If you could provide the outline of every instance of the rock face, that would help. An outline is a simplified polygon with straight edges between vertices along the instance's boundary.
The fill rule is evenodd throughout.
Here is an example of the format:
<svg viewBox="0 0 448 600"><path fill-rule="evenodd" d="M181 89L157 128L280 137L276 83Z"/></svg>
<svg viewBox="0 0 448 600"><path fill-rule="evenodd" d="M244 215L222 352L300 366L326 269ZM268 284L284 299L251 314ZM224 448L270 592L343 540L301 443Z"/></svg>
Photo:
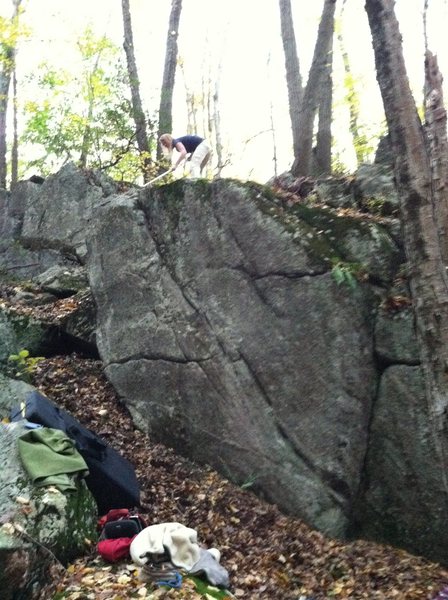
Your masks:
<svg viewBox="0 0 448 600"><path fill-rule="evenodd" d="M375 267L378 278L388 279L399 254L384 230L358 227L349 222L335 224L333 216L319 211L286 217L252 189L223 181L208 186L201 182L177 184L141 195L138 205L130 199L114 198L98 213L89 243L89 267L91 287L98 307L98 344L108 377L131 410L138 425L162 441L200 461L207 461L241 484L250 480L267 498L332 535L344 535L350 519L351 506L358 489L368 443L368 422L378 380L373 347L374 312L378 299L370 286L359 286L351 293L336 283L329 271L334 258L361 256ZM382 260L376 260L378 243L383 244ZM336 245L337 226L341 229Z"/></svg>
<svg viewBox="0 0 448 600"><path fill-rule="evenodd" d="M349 503L356 490L366 444L367 420L376 382L372 351L369 300L361 290L353 295L344 294L324 269L317 254L307 252L308 239L299 235L296 242L271 216L260 213L241 188L206 189L185 185L178 204L155 194L142 199L142 211L120 204L104 212L96 225L91 250L91 284L99 309L98 345L110 380L129 405L138 424L157 438L201 461L208 461L242 483L251 477L268 498L290 512L299 512L324 529L344 528ZM117 236L131 243L117 253ZM321 378L321 362L327 365L325 381ZM120 232L113 238L110 232L120 222ZM136 285L128 285L129 272Z"/></svg>
<svg viewBox="0 0 448 600"><path fill-rule="evenodd" d="M68 269L85 261L85 234L92 212L101 202L102 198L116 192L117 186L114 182L102 175L95 172L82 172L71 163L67 163L58 173L47 178L42 185L27 181L22 181L15 185L10 192L0 190L0 269L23 278L35 276L56 265L63 266Z"/></svg>
<svg viewBox="0 0 448 600"><path fill-rule="evenodd" d="M107 375L140 428L189 457L215 466L220 472L333 536L370 536L446 562L448 532L441 523L448 510L423 400L423 381L406 286L396 282L403 258L390 173L379 181L374 166L361 172L355 184L325 181L307 201L287 205L263 187L229 181L181 181L158 188L117 195L113 185L68 167L39 186L26 182L18 209L6 201L7 217L0 217L0 226L39 262L34 272L47 291L62 295L60 284L77 289L50 267L66 268L68 255L78 268L86 262L97 318L96 341ZM87 311L66 327L90 344L96 343ZM350 218L354 205L366 212L372 206L378 218ZM315 194L328 207L312 205ZM69 208L76 213L70 224L67 217ZM0 260L13 260L6 250Z"/></svg>
<svg viewBox="0 0 448 600"><path fill-rule="evenodd" d="M395 365L386 369L381 380L370 432L369 448L363 480L363 499L357 510L363 535L401 546L405 539L407 549L446 563L447 538L446 533L446 522L447 506L443 482L432 440L422 375L418 366Z"/></svg>

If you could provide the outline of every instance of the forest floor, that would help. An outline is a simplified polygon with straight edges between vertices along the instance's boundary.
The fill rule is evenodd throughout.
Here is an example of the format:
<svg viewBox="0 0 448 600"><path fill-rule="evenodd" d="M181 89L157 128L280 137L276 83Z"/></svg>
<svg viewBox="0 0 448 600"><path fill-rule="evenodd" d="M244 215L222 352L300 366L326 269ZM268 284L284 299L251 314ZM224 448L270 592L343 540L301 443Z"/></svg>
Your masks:
<svg viewBox="0 0 448 600"><path fill-rule="evenodd" d="M197 530L199 542L206 547L216 547L222 552L221 563L229 572L231 584L231 598L251 600L299 600L348 599L389 600L433 600L441 589L448 584L448 570L437 564L392 547L366 541L343 542L329 538L310 528L299 519L282 514L276 507L260 499L249 489L243 489L225 479L210 468L197 465L177 455L170 449L154 442L146 435L134 427L131 417L104 376L101 362L73 354L45 359L39 363L33 375L33 382L45 395L72 414L85 426L95 432L133 464L141 487L141 513L149 524L176 521ZM104 562L96 552L96 540L92 540L90 552L71 563L54 583L54 595L47 600L123 600L129 598L186 598L191 600L216 597L199 593L191 581L186 578L180 589L153 588L141 582L130 559L111 565ZM50 308L25 310L47 318L65 314L73 309L73 300L60 300ZM9 304L7 295L0 291L1 304Z"/></svg>

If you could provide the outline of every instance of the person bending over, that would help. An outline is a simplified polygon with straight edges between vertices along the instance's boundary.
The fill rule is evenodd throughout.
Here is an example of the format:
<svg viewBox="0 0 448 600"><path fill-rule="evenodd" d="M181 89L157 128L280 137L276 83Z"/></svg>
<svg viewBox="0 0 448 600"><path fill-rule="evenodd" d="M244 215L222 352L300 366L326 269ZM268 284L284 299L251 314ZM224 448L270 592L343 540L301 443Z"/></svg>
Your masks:
<svg viewBox="0 0 448 600"><path fill-rule="evenodd" d="M173 172L189 155L191 164L190 173L192 178L200 177L203 169L210 159L211 151L209 144L204 138L196 135L187 135L175 138L170 134L165 133L160 136L159 142L165 155L171 155L173 149L175 148L179 153L176 163L172 167Z"/></svg>

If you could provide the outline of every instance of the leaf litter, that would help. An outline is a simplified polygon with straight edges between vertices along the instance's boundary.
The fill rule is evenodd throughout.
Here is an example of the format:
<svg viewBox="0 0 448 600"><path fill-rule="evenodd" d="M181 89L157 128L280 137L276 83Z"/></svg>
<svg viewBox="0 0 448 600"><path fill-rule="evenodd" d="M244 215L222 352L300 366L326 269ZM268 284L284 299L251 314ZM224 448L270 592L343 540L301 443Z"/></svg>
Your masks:
<svg viewBox="0 0 448 600"><path fill-rule="evenodd" d="M232 597L250 599L289 600L308 599L431 600L448 581L448 570L440 565L389 546L366 541L343 542L329 538L310 528L300 519L282 514L277 507L262 500L248 489L242 489L208 467L198 465L176 454L169 448L154 442L144 433L136 429L128 412L103 374L101 361L87 359L74 354L46 359L38 364L33 383L47 396L72 414L84 425L99 435L133 464L141 486L142 514L149 524L171 521L177 521L197 530L199 541L207 547L216 547L222 552L221 563L229 571ZM55 583L55 599L118 600L126 598L207 598L206 591L198 591L193 580L185 577L181 589L150 589L139 580L137 569L127 561L112 565L105 563L96 552L96 540L92 541L91 552L70 564L63 578Z"/></svg>
<svg viewBox="0 0 448 600"><path fill-rule="evenodd" d="M390 546L362 540L347 542L331 539L312 529L299 519L282 514L277 507L264 501L251 492L251 482L239 488L207 466L200 466L176 454L170 448L154 442L144 433L136 429L128 412L105 377L101 361L73 354L48 358L37 364L32 381L47 396L78 419L82 424L99 435L133 464L141 486L142 514L149 524L177 521L197 530L199 541L207 547L218 547L222 554L221 563L229 572L231 583L230 598L253 600L435 600L439 592L448 585L448 568ZM42 600L110 600L171 598L192 600L219 597L219 592L185 576L180 589L152 588L139 579L137 570L130 560L111 565L103 561L96 551L96 540L90 540L90 551L67 566L62 577L54 575L54 594ZM53 323L60 322L85 300L84 294L37 306L10 302L20 287L0 286L0 306Z"/></svg>

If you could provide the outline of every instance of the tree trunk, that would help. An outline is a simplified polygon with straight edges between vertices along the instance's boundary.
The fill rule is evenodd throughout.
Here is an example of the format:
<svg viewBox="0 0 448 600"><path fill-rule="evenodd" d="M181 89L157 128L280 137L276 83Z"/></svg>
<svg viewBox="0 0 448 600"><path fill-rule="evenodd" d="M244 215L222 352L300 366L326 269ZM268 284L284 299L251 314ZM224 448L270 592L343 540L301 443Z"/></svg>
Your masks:
<svg viewBox="0 0 448 600"><path fill-rule="evenodd" d="M331 132L332 116L333 83L332 74L333 60L332 43L331 43L326 68L326 72L322 82L322 86L321 99L319 104L318 123L318 128L315 153L314 157L315 161L315 165L313 170L315 175L327 175L331 174L331 156L332 136Z"/></svg>
<svg viewBox="0 0 448 600"><path fill-rule="evenodd" d="M293 145L294 159L298 158L300 133L299 116L303 93L301 74L293 23L291 7L291 0L279 0L281 28L281 34L284 52L287 87L288 91L289 110L291 122Z"/></svg>
<svg viewBox="0 0 448 600"><path fill-rule="evenodd" d="M14 65L13 78L13 138L11 154L11 186L17 183L18 179L18 135L17 112L18 103L17 96L17 80L16 65Z"/></svg>
<svg viewBox="0 0 448 600"><path fill-rule="evenodd" d="M196 104L194 91L191 91L188 85L183 60L179 58L179 67L181 71L183 78L184 84L186 105L187 115L187 134L193 134L197 132L197 108Z"/></svg>
<svg viewBox="0 0 448 600"><path fill-rule="evenodd" d="M325 0L317 37L313 58L299 114L299 143L291 171L294 177L311 175L313 137L315 117L320 98L322 81L325 75L327 62L334 30L334 17L336 0Z"/></svg>
<svg viewBox="0 0 448 600"><path fill-rule="evenodd" d="M135 58L134 51L133 36L129 0L122 0L122 7L124 34L124 48L126 56L133 110L133 114L136 130L136 137L138 149L143 159L143 173L144 181L148 181L150 177L151 158L145 118L140 95L140 86Z"/></svg>
<svg viewBox="0 0 448 600"><path fill-rule="evenodd" d="M366 161L368 154L366 147L366 140L364 135L362 134L359 122L359 109L360 103L358 94L355 85L348 54L345 48L342 32L338 30L338 40L345 73L345 87L346 91L345 98L347 102L349 111L349 130L353 140L353 145L358 165ZM346 0L344 0L341 11L340 18L342 24L343 11Z"/></svg>
<svg viewBox="0 0 448 600"><path fill-rule="evenodd" d="M166 50L159 111L158 138L164 133L172 133L172 104L174 88L178 49L178 37L180 18L182 7L182 0L172 0L171 10L166 41ZM159 160L162 156L161 149L158 146L157 155Z"/></svg>
<svg viewBox="0 0 448 600"><path fill-rule="evenodd" d="M277 177L278 175L278 169L277 146L276 133L275 129L274 116L274 109L272 97L272 93L270 93L269 104L270 128L271 128L272 144L273 157L272 158L274 166L274 176ZM271 57L269 53L267 61L268 87L269 90L272 90L271 81Z"/></svg>
<svg viewBox="0 0 448 600"><path fill-rule="evenodd" d="M217 171L216 176L219 177L221 176L221 172L225 165L223 158L223 148L221 128L220 111L220 68L215 82L215 88L213 98L213 112L214 118L215 140L215 148L217 160Z"/></svg>
<svg viewBox="0 0 448 600"><path fill-rule="evenodd" d="M7 162L6 158L7 150L6 127L9 92L11 77L15 64L15 58L16 50L15 45L7 45L3 42L3 58L0 76L0 187L6 188L7 172ZM14 11L11 21L11 25L18 17L21 0L13 0Z"/></svg>
<svg viewBox="0 0 448 600"><path fill-rule="evenodd" d="M98 68L100 57L100 52L98 52L92 72L86 72L88 102L86 122L82 139L80 156L79 161L79 167L84 170L87 166L87 163L91 141L91 125L93 116L95 96L93 86L93 79Z"/></svg>
<svg viewBox="0 0 448 600"><path fill-rule="evenodd" d="M434 205L440 240L443 263L448 265L448 238L447 234L448 220L448 152L447 129L447 115L444 105L443 90L442 86L443 80L438 67L437 58L427 49L425 56L425 109L426 131L428 136L431 172L432 185L436 201Z"/></svg>
<svg viewBox="0 0 448 600"><path fill-rule="evenodd" d="M415 106L405 68L399 27L394 11L394 0L366 0L365 5L372 35L377 74L393 149L396 159L395 169L399 196L405 247L410 271L410 281L423 371L425 376L426 392L435 445L440 459L440 475L447 492L447 471L448 343L448 282L440 235L440 229L446 225L437 223L438 214L437 205L447 205L448 191L446 172L446 156L439 156L444 145L429 145ZM446 143L446 116L438 97L431 108L434 112L432 127L445 127L443 136ZM430 164L439 171L436 180Z"/></svg>
<svg viewBox="0 0 448 600"><path fill-rule="evenodd" d="M4 63L0 77L0 188L6 188L7 172L7 165L6 156L7 152L6 129L8 101L11 73L11 69L9 64Z"/></svg>

